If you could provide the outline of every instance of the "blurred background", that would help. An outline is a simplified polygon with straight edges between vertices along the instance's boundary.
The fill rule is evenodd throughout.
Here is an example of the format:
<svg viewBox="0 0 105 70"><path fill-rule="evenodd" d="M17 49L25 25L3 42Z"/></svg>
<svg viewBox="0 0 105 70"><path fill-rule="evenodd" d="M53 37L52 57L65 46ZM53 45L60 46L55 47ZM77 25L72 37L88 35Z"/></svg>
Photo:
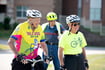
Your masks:
<svg viewBox="0 0 105 70"><path fill-rule="evenodd" d="M88 58L89 58L90 68L89 70L105 70L105 53L102 51L105 51L105 7L104 9L105 4L105 0L0 0L0 55L4 60L4 58L8 59L12 54L7 44L7 41L11 33L18 24L23 22L27 19L25 14L27 9L36 9L40 11L41 11L42 15L41 25L42 24L46 22L46 14L49 12L54 11L58 16L58 21L62 24L63 24L66 29L68 29L68 28L65 22L65 17L72 14L75 14L81 17L81 29L80 27L81 32L83 32L86 38L88 45L86 49L87 49ZM93 55L88 54L90 51L90 53L94 53L95 50L95 54L91 54ZM4 67L0 65L0 67L1 67L3 68ZM5 70L10 70L11 69L7 69ZM53 66L51 65L49 66L51 66L50 68ZM48 70L53 70L51 69L50 69ZM102 54L97 54L100 53ZM7 56L9 57L4 57ZM1 61L0 63L1 65ZM2 69L4 70L6 69ZM5 67L5 64L4 65Z"/></svg>

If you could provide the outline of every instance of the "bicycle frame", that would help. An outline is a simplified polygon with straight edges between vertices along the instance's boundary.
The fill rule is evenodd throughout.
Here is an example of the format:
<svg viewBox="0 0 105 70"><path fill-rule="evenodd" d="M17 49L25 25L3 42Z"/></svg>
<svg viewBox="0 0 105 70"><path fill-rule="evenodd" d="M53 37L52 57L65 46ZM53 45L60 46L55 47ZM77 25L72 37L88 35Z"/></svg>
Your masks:
<svg viewBox="0 0 105 70"><path fill-rule="evenodd" d="M37 62L44 61L41 59L38 60L34 59L24 59L28 61L28 62L32 62L32 70L34 70L34 67Z"/></svg>

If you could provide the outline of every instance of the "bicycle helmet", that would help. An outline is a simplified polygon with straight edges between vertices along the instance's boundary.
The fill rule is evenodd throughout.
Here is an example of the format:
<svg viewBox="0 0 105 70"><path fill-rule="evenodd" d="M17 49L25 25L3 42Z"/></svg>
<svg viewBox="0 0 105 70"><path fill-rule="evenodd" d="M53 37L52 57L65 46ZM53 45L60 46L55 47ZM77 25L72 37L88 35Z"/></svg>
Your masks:
<svg viewBox="0 0 105 70"><path fill-rule="evenodd" d="M36 10L27 10L26 12L26 16L29 17L35 18L40 17L38 18L42 17L42 15L40 11Z"/></svg>
<svg viewBox="0 0 105 70"><path fill-rule="evenodd" d="M69 23L80 23L80 19L79 16L75 15L71 15L67 17L66 16L66 21L67 25Z"/></svg>
<svg viewBox="0 0 105 70"><path fill-rule="evenodd" d="M52 21L57 20L57 16L56 13L52 12L49 12L46 17L48 21Z"/></svg>

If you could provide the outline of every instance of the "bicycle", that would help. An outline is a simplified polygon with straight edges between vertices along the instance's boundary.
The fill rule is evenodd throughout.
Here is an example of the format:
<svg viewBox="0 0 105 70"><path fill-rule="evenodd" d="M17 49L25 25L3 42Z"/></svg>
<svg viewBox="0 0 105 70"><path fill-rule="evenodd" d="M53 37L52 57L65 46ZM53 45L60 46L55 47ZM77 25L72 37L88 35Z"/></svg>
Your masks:
<svg viewBox="0 0 105 70"><path fill-rule="evenodd" d="M43 63L43 60L41 59L38 60L34 59L25 59L28 63L32 63L31 66L32 66L32 70L36 70L34 68L35 64L42 61Z"/></svg>
<svg viewBox="0 0 105 70"><path fill-rule="evenodd" d="M36 69L34 68L39 69L39 66L35 65L36 63L41 62L37 65L41 64L42 65L45 63L49 64L52 59L51 57L46 57L44 60L42 59L41 58L38 54L37 58L33 59L25 59L24 55L25 56L26 55L22 54L20 56L19 54L16 60L22 62L24 64L30 63L32 67L32 70L34 70ZM45 67L41 68L42 69Z"/></svg>

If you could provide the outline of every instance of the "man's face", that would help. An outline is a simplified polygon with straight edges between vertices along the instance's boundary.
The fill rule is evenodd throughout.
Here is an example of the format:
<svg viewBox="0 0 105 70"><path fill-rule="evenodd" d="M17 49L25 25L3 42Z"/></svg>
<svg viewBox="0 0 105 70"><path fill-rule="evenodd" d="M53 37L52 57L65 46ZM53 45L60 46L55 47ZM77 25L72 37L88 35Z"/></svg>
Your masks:
<svg viewBox="0 0 105 70"><path fill-rule="evenodd" d="M55 21L48 21L51 25L55 25Z"/></svg>
<svg viewBox="0 0 105 70"><path fill-rule="evenodd" d="M29 23L30 23L32 27L37 27L38 25L39 23L40 25L40 18L29 18Z"/></svg>

